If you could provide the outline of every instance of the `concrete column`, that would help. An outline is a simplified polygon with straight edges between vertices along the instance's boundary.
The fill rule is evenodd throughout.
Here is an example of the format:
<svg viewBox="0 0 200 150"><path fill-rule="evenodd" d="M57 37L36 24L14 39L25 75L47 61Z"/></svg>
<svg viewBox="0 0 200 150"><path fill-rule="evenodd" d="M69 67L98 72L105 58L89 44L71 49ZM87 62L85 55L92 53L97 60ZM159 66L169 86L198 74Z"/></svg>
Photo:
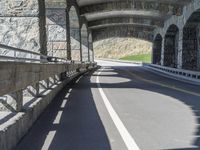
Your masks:
<svg viewBox="0 0 200 150"><path fill-rule="evenodd" d="M79 17L78 17L76 8L73 6L72 5L69 9L68 13L69 15L69 25L70 29L69 27L70 35L70 42L71 54L72 60L76 61L80 61L81 60L80 56L81 56L80 52L81 44L80 46L81 40L80 42L81 37L80 36L80 32Z"/></svg>
<svg viewBox="0 0 200 150"><path fill-rule="evenodd" d="M66 26L67 30L65 31L69 31L65 34L67 34L67 58L68 60L72 60L72 52L71 45L70 32L69 33L70 29L70 25L69 20L70 22L69 18L70 20L68 12L67 11L66 9Z"/></svg>
<svg viewBox="0 0 200 150"><path fill-rule="evenodd" d="M164 66L164 59L165 55L164 57L165 45L164 47L165 43L165 36L162 41L162 45L161 56L161 65Z"/></svg>
<svg viewBox="0 0 200 150"><path fill-rule="evenodd" d="M40 40L40 53L44 55L47 55L47 43L46 28L46 17L45 4L45 0L41 0L37 1L39 2L39 24Z"/></svg>
<svg viewBox="0 0 200 150"><path fill-rule="evenodd" d="M87 60L88 62L88 55L89 57L88 51L89 53L89 49L88 46L89 48L88 43L88 32L87 28L85 24L84 23L81 29L81 40L82 54L82 61L86 62Z"/></svg>
<svg viewBox="0 0 200 150"><path fill-rule="evenodd" d="M200 70L200 23L197 28L197 40L198 44L197 57L197 70Z"/></svg>
<svg viewBox="0 0 200 150"><path fill-rule="evenodd" d="M183 28L179 28L178 39L177 37L178 43L178 47L177 62L177 67L178 69L182 69L182 59L183 45Z"/></svg>
<svg viewBox="0 0 200 150"><path fill-rule="evenodd" d="M67 17L68 19L66 10L67 6L66 1L54 0L47 0L45 1L46 7L46 16L47 42L47 47L48 55L56 57L65 58L65 59L68 58L70 59L71 55L70 57L70 49L68 49L67 37L68 33L68 27L67 22L68 24ZM69 53L69 56L66 55L68 55Z"/></svg>
<svg viewBox="0 0 200 150"><path fill-rule="evenodd" d="M90 54L91 56L90 51L89 40L88 43L88 62L92 61L90 59Z"/></svg>

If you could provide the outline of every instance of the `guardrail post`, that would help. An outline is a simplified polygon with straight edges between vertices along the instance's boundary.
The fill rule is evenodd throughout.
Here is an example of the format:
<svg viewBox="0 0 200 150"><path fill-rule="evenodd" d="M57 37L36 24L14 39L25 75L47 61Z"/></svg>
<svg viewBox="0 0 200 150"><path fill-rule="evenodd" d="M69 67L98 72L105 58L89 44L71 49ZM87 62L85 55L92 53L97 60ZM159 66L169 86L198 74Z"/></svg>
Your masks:
<svg viewBox="0 0 200 150"><path fill-rule="evenodd" d="M40 95L39 96L40 92L39 89L40 91L39 82L35 83L34 85L30 86L27 87L26 92L29 92L27 94L33 97L39 97Z"/></svg>
<svg viewBox="0 0 200 150"><path fill-rule="evenodd" d="M60 81L62 81L66 79L67 77L66 71L60 74Z"/></svg>
<svg viewBox="0 0 200 150"><path fill-rule="evenodd" d="M50 87L50 83L49 79L50 78L46 79L45 83L46 81L46 88L49 89Z"/></svg>
<svg viewBox="0 0 200 150"><path fill-rule="evenodd" d="M18 90L20 91L13 92L2 97L4 98L1 100L1 109L6 110L13 112L20 112L22 110L23 102L23 90ZM2 108L3 105L4 108Z"/></svg>

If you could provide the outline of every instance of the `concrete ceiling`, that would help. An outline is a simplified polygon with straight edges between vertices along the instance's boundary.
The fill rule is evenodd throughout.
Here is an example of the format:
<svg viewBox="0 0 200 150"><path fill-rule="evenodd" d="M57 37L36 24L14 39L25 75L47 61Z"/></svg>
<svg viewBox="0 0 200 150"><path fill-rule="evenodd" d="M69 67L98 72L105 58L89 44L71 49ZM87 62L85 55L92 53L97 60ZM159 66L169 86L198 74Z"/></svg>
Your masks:
<svg viewBox="0 0 200 150"><path fill-rule="evenodd" d="M92 30L102 30L102 28L110 26L131 26L129 25L137 26L141 26L143 29L148 28L152 29L152 32L156 27L161 26L163 26L165 20L172 16L173 15L178 15L176 16L182 15L183 7L187 4L191 2L193 0L77 0L77 2L80 8L80 14L86 18L88 22L89 28ZM125 18L127 19L122 19Z"/></svg>
<svg viewBox="0 0 200 150"><path fill-rule="evenodd" d="M176 4L182 4L184 5L188 3L188 1L192 1L190 0L77 0L78 5L81 7L89 5L99 4L103 3L112 2L118 2L123 1L128 3L129 1L133 1L137 2L135 1L148 2L153 2L158 3L169 4L167 3Z"/></svg>

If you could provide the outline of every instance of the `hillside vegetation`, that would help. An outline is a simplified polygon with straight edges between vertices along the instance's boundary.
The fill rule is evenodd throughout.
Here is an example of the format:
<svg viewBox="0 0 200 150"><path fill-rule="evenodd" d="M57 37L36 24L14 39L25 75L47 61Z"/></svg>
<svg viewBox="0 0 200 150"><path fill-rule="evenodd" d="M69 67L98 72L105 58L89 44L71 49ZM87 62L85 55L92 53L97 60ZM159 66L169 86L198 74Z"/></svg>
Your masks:
<svg viewBox="0 0 200 150"><path fill-rule="evenodd" d="M109 39L102 40L100 41L94 42L94 46L95 58L105 58L116 59L131 60L142 61L143 57L146 61L150 61L151 57L151 55L152 43L150 42L134 38L111 38Z"/></svg>

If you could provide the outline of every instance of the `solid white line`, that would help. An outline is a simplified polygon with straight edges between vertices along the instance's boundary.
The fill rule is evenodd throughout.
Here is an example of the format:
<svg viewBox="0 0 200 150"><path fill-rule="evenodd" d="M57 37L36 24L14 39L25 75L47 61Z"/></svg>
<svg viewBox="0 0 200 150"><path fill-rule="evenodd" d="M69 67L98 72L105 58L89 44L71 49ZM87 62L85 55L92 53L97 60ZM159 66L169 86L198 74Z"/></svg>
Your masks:
<svg viewBox="0 0 200 150"><path fill-rule="evenodd" d="M100 74L103 69L102 70L98 72L98 75L96 79L96 82L100 93L106 107L112 119L120 134L128 150L140 150L135 141L126 128L123 123L120 119L119 117L112 106L104 92L100 84L99 77Z"/></svg>
<svg viewBox="0 0 200 150"><path fill-rule="evenodd" d="M47 136L45 140L44 144L41 150L48 150L53 140L56 133L56 131L50 131Z"/></svg>
<svg viewBox="0 0 200 150"><path fill-rule="evenodd" d="M53 123L54 124L59 124L60 122L63 111L59 111Z"/></svg>

